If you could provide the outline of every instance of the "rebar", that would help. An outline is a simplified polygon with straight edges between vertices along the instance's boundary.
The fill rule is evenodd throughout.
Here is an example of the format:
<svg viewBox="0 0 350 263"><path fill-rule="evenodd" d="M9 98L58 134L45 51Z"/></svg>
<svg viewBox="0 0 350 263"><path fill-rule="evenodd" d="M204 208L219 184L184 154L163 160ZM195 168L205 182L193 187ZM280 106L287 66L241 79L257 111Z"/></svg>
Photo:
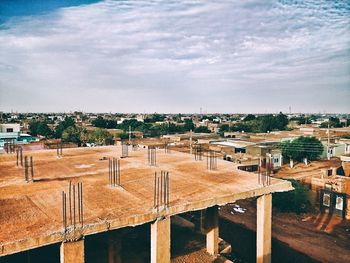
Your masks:
<svg viewBox="0 0 350 263"><path fill-rule="evenodd" d="M159 176L156 171L154 177L154 199L153 206L157 211L158 212L160 208L165 209L169 207L170 200L169 183L169 172L163 171L162 170Z"/></svg>
<svg viewBox="0 0 350 263"><path fill-rule="evenodd" d="M22 168L23 166L23 150L21 146L20 151L20 161Z"/></svg>
<svg viewBox="0 0 350 263"><path fill-rule="evenodd" d="M83 227L83 221L84 223L83 214L83 187L82 182L76 184L76 185L71 183L71 180L69 183L69 220L70 226L73 226L73 231L74 231L78 228L80 223L80 227ZM66 230L68 225L67 220L67 196L64 190L62 193L62 213L63 225L66 232ZM75 209L78 208L78 211Z"/></svg>
<svg viewBox="0 0 350 263"><path fill-rule="evenodd" d="M16 167L20 166L19 165L19 148L16 148Z"/></svg>
<svg viewBox="0 0 350 263"><path fill-rule="evenodd" d="M33 158L34 157L30 156L30 165L31 177L31 181L34 182L34 173L33 162Z"/></svg>
<svg viewBox="0 0 350 263"><path fill-rule="evenodd" d="M157 153L156 151L156 147L152 146L148 148L148 164L151 166L156 166L157 159L156 158Z"/></svg>
<svg viewBox="0 0 350 263"><path fill-rule="evenodd" d="M25 165L25 181L28 182L28 156L25 156L25 163L24 161Z"/></svg>
<svg viewBox="0 0 350 263"><path fill-rule="evenodd" d="M72 203L72 198L71 196L72 192L71 188L72 190L72 184L70 180L69 183L69 205L70 221L71 226L72 224L72 206L71 201Z"/></svg>
<svg viewBox="0 0 350 263"><path fill-rule="evenodd" d="M75 230L76 222L76 203L75 198L76 200L75 195L75 185L73 185L73 227Z"/></svg>

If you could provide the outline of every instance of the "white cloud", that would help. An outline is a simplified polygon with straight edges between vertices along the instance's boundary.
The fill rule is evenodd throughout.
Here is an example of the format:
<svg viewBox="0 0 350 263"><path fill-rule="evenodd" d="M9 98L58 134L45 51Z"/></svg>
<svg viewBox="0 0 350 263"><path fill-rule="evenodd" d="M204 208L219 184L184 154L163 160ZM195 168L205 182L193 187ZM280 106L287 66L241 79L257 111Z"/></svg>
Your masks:
<svg viewBox="0 0 350 263"><path fill-rule="evenodd" d="M66 110L83 109L87 111L194 111L202 106L217 112L286 110L292 103L302 111L350 111L349 101L350 95L349 6L316 0L299 3L295 1L156 1L109 1L86 5L63 8L41 15L10 19L0 32L0 102L2 110L16 109L30 111ZM292 102L287 98L294 92ZM318 97L312 96L317 91ZM336 91L330 94L329 89Z"/></svg>

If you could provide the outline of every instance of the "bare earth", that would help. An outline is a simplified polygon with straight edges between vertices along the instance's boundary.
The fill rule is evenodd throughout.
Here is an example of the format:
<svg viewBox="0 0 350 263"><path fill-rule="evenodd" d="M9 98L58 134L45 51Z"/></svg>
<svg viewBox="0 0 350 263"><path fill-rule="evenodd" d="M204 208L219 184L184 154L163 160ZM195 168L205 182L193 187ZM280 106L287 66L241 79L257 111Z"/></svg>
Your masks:
<svg viewBox="0 0 350 263"><path fill-rule="evenodd" d="M346 263L350 262L350 222L335 216L330 217L326 214L316 214L299 215L288 213L282 213L273 210L273 228L272 233L274 238L286 243L292 248L305 254L321 262L338 263ZM236 202L239 206L246 209L245 213L234 212L232 204L221 208L220 212L220 216L233 222L241 224L252 230L256 229L256 211L255 200L241 200Z"/></svg>

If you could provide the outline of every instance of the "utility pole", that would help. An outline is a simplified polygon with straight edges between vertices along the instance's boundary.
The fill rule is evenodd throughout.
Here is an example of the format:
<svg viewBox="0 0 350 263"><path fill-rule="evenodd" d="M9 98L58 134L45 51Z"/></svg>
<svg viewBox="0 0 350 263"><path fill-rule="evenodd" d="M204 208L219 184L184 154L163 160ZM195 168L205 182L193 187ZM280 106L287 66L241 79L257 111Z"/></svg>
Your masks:
<svg viewBox="0 0 350 263"><path fill-rule="evenodd" d="M330 149L330 126L328 121L328 131L327 129L328 134L327 149L327 159L330 160L330 151L329 153Z"/></svg>
<svg viewBox="0 0 350 263"><path fill-rule="evenodd" d="M131 126L129 126L129 146L131 143Z"/></svg>

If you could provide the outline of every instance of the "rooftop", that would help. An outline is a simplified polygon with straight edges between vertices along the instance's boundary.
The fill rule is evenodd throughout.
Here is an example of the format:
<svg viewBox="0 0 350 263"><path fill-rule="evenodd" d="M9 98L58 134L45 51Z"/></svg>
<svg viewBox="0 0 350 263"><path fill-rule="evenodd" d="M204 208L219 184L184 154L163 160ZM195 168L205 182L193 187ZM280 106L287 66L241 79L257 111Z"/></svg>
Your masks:
<svg viewBox="0 0 350 263"><path fill-rule="evenodd" d="M206 208L216 205L222 205L238 200L278 191L288 191L293 189L288 181L273 178L270 185L264 187L258 184L257 175L234 169L232 163L217 159L217 170L211 171L207 170L205 157L200 161L195 161L192 155L172 151L168 154L159 148L157 152L157 167L149 166L148 161L147 149L139 149L133 152L129 146L129 157L121 159L121 187L109 187L108 182L108 160L103 160L103 157L121 157L121 146L110 146L106 147L63 149L63 158L56 158L56 150L41 150L22 153L33 157L34 163L34 183L25 183L24 178L24 169L16 167L16 154L0 155L0 205L2 209L0 216L0 255L5 255L62 241L65 239L62 222L62 191L68 191L69 181L83 183L84 222L83 235L88 235L129 226L135 226L150 222L164 215L173 215ZM157 212L153 207L154 173L166 169L170 174L170 205L168 209Z"/></svg>

